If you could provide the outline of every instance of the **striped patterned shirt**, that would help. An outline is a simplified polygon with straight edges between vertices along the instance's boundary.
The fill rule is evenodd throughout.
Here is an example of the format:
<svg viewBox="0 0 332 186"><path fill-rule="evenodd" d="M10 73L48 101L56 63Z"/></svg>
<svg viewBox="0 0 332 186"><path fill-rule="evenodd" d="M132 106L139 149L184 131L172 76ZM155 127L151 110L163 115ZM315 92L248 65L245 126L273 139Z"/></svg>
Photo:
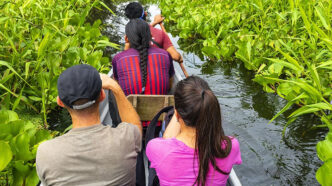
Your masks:
<svg viewBox="0 0 332 186"><path fill-rule="evenodd" d="M168 52L162 49L151 47L148 51L147 79L144 94L147 95L163 95L167 94L169 87L169 80L174 74L174 68L173 64L172 59ZM138 51L134 49L130 49L125 51L121 52L114 57L112 61L113 75L120 85L126 96L130 94L142 94L142 74L140 68L140 59Z"/></svg>
<svg viewBox="0 0 332 186"><path fill-rule="evenodd" d="M168 52L162 49L154 47L150 47L148 51L147 79L144 94L147 95L164 95L168 93L169 85L169 80L174 74L174 68L172 59ZM112 61L112 66L114 79L116 79L124 92L126 96L130 94L142 94L142 74L140 68L140 59L138 51L134 49L130 49L125 51L121 52L114 57ZM145 128L150 122L148 121L142 121L142 124ZM157 126L160 126L161 122L157 122Z"/></svg>

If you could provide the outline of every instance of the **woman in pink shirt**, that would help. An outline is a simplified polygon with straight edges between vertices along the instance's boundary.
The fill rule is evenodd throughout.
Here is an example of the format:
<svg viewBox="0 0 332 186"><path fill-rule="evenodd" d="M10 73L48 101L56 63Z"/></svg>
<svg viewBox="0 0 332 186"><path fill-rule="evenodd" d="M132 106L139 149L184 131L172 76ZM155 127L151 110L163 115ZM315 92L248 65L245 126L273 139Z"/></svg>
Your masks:
<svg viewBox="0 0 332 186"><path fill-rule="evenodd" d="M203 185L226 185L231 170L233 165L242 163L239 143L236 138L225 136L222 126L220 106L217 99L205 81L198 77L192 76L183 80L178 83L174 94L175 102L175 113L162 138L157 138L150 141L147 146L146 150L146 154L151 163L151 167L155 168L161 185Z"/></svg>

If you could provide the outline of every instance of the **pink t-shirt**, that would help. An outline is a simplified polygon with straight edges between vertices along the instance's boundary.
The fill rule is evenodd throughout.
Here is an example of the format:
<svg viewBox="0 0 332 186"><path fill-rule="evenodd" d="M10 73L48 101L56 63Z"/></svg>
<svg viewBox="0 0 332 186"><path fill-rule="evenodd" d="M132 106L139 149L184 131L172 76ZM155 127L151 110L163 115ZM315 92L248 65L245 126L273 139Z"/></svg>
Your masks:
<svg viewBox="0 0 332 186"><path fill-rule="evenodd" d="M146 149L146 154L151 163L151 167L156 169L157 175L160 181L160 185L171 185L192 186L196 179L199 170L197 157L194 163L194 150L186 145L182 142L174 138L168 139L159 138L155 138L148 143ZM225 172L230 172L234 164L241 164L242 162L239 144L238 140L235 138L231 138L232 144L232 148L230 154L225 158L217 158L216 161L218 167ZM222 186L226 185L229 176L220 173L216 170L214 170L211 163L207 177L206 185L209 186L215 185Z"/></svg>

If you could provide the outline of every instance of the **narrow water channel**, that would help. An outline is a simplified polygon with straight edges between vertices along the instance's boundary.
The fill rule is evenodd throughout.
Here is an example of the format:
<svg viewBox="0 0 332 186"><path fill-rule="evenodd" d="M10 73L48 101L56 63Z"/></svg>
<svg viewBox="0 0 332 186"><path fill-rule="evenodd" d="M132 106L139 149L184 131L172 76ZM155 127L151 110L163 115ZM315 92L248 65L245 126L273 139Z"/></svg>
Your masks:
<svg viewBox="0 0 332 186"><path fill-rule="evenodd" d="M181 49L188 47L182 44L178 47L179 37L169 35L175 47L184 55L184 63L189 74L199 76L205 79L209 84L218 98L222 109L223 123L223 127L227 135L232 135L239 139L242 155L243 164L234 167L237 174L243 185L319 185L315 178L315 172L321 164L316 154L315 146L317 142L323 139L327 131L323 129L315 130L310 130L311 125L321 123L318 119L310 115L299 118L287 129L283 139L282 132L287 120L287 116L290 112L284 114L270 124L268 124L269 120L286 104L285 100L281 99L278 95L265 93L260 86L252 81L254 74L246 69L239 63L228 64L221 62L208 62L199 58L198 56L191 52L185 52ZM109 36L111 41L123 45L124 41L124 27L128 20L124 19L123 10L127 3L123 3L113 7L116 16L92 14L92 19L100 18L107 25L104 32L105 35ZM156 4L148 4L144 7L149 13L150 21L154 15L159 14L160 10ZM106 54L111 57L115 51L110 49ZM175 63L176 68L181 68Z"/></svg>

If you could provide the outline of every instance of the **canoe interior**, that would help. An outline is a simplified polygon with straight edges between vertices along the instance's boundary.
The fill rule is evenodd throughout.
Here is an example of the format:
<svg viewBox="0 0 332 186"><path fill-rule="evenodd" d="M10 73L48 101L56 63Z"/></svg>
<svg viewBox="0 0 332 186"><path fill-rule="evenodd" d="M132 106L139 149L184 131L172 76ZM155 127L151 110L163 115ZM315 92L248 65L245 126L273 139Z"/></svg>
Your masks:
<svg viewBox="0 0 332 186"><path fill-rule="evenodd" d="M100 110L100 114L101 122L106 125L111 125L112 127L112 120L110 116L109 110L108 99L108 90L105 90L106 95L106 99L101 103L99 108ZM227 181L227 186L242 186L242 185L233 168L232 169L229 178ZM174 93L175 87L177 83L183 79L183 78L180 74L179 70L175 68L175 74L172 86L168 94L171 95ZM139 103L138 101L136 106L137 108L140 107L140 109L144 109L141 112L145 113L144 108L147 108L147 104L146 106L139 106L140 101ZM129 95L129 100L131 100L131 103L134 103L133 99L132 97L131 99ZM154 114L149 114L151 115L145 117L147 117L147 118L143 118L149 120L148 118L150 117ZM112 70L107 74L110 76L112 75ZM160 104L157 111L154 111L157 113L160 109ZM156 102L151 101L150 103L154 103L150 105L152 105ZM145 161L147 161L146 157L145 156ZM174 98L173 100L173 105L174 103ZM156 108L153 109L157 109L157 106ZM147 174L147 169L146 172Z"/></svg>

